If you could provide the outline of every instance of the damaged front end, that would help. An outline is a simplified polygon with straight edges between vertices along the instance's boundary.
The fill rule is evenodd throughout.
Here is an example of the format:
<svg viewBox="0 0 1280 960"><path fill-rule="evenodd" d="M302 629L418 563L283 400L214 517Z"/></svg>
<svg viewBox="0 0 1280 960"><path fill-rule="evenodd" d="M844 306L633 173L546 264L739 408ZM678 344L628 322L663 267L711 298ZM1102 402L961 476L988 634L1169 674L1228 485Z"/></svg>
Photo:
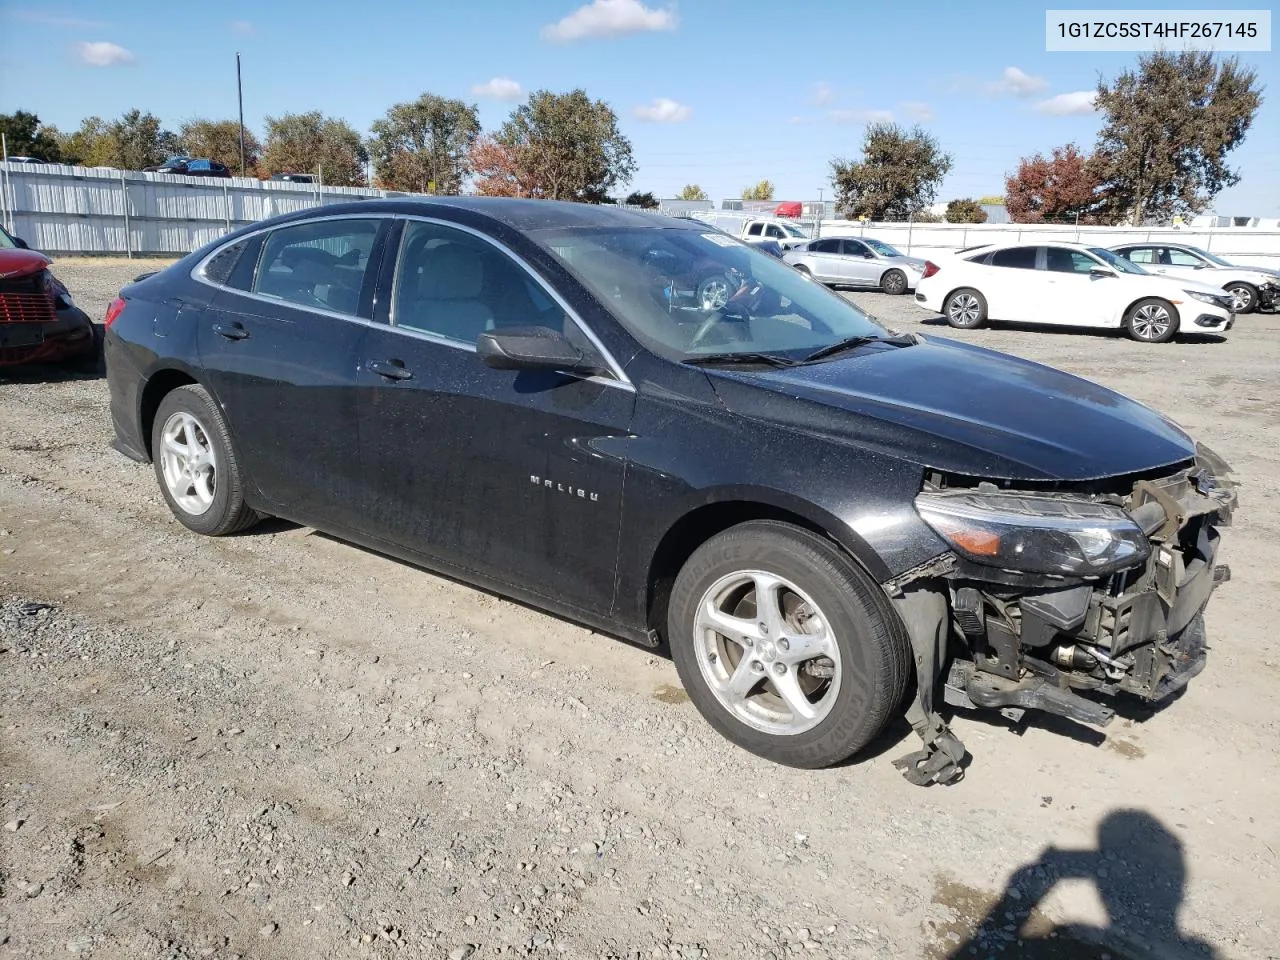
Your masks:
<svg viewBox="0 0 1280 960"><path fill-rule="evenodd" d="M933 699L940 679L944 702L961 708L996 709L1015 722L1028 710L1039 710L1101 727L1115 716L1106 699L1123 692L1154 703L1167 699L1203 670L1207 658L1203 612L1214 587L1230 578L1229 568L1218 562L1221 528L1229 525L1237 500L1228 465L1206 448L1198 446L1195 460L1171 471L1073 486L995 483L931 474L916 502L917 512L952 550L887 586L913 640L920 691L909 717L926 748L898 762L907 778L918 784L959 780L964 749L935 711Z"/></svg>

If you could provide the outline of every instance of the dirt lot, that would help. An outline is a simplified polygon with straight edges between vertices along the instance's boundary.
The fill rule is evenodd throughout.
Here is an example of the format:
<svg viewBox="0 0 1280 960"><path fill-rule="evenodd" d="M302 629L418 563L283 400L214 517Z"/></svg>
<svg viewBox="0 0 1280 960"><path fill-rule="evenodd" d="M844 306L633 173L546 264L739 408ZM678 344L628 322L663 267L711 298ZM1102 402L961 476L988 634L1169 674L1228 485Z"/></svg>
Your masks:
<svg viewBox="0 0 1280 960"><path fill-rule="evenodd" d="M700 722L665 659L285 523L219 541L187 534L165 510L150 470L111 452L105 382L47 373L0 377L0 957L175 958L479 957L656 958L1186 957L1259 958L1280 956L1280 728L1275 717L1280 652L1280 318L1243 317L1229 339L1144 347L1110 335L1001 330L966 333L963 338L1055 364L1151 402L1210 443L1237 467L1243 504L1225 550L1235 575L1210 605L1211 666L1179 701L1153 717L1116 721L1103 735L1042 721L1016 732L1004 722L959 715L953 723L976 759L962 784L928 790L907 785L890 761L916 746L905 725L895 726L860 763L819 773L779 769L731 747ZM137 264L63 260L57 270L95 317ZM894 325L938 333L905 297L853 296ZM1105 930L1108 953L1081 945Z"/></svg>

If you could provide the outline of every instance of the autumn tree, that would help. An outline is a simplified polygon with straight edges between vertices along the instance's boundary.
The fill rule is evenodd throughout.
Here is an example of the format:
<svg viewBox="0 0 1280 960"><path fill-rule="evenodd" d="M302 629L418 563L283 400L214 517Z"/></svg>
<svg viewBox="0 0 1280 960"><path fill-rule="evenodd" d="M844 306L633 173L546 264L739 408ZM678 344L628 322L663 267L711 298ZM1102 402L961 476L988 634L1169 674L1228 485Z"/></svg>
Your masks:
<svg viewBox="0 0 1280 960"><path fill-rule="evenodd" d="M747 200L764 201L773 201L775 189L771 181L763 179L753 186L744 187L741 192L741 199Z"/></svg>
<svg viewBox="0 0 1280 960"><path fill-rule="evenodd" d="M50 162L61 162L61 151L56 130L40 123L38 115L18 109L14 114L0 114L0 130L3 134L8 155L13 156L29 156Z"/></svg>
<svg viewBox="0 0 1280 960"><path fill-rule="evenodd" d="M1220 62L1208 51L1156 52L1140 56L1136 70L1126 70L1110 84L1100 81L1094 106L1106 117L1093 155L1093 166L1099 181L1102 211L1112 220L1140 224L1203 211L1220 191L1239 182L1239 174L1226 164L1226 155L1243 141L1263 100L1255 69L1243 67L1235 57Z"/></svg>
<svg viewBox="0 0 1280 960"><path fill-rule="evenodd" d="M633 192L626 197L624 204L628 206L636 206L645 209L657 209L660 205L659 201L652 192Z"/></svg>
<svg viewBox="0 0 1280 960"><path fill-rule="evenodd" d="M532 93L527 102L516 109L495 135L477 138L468 157L476 178L475 188L479 194L603 202L610 190L631 180L635 167L630 141L619 131L616 113L603 101L593 101L580 89L560 95L543 90Z"/></svg>
<svg viewBox="0 0 1280 960"><path fill-rule="evenodd" d="M689 201L705 201L709 199L707 194L698 184L688 184L677 194L677 199Z"/></svg>
<svg viewBox="0 0 1280 960"><path fill-rule="evenodd" d="M832 182L836 192L837 205L850 219L865 216L872 220L905 219L921 211L933 202L941 182L952 166L952 157L942 151L938 141L918 125L908 131L891 122L872 123L866 129L863 146L863 160L854 162L838 158L832 161Z"/></svg>
<svg viewBox="0 0 1280 960"><path fill-rule="evenodd" d="M947 205L945 215L945 220L950 223L985 223L989 217L978 201L971 198L952 199Z"/></svg>
<svg viewBox="0 0 1280 960"><path fill-rule="evenodd" d="M265 122L267 134L259 169L265 176L285 172L311 173L318 170L325 183L337 186L365 186L365 169L368 153L358 133L344 120L324 116L319 110L305 113L283 115L278 118L266 117Z"/></svg>
<svg viewBox="0 0 1280 960"><path fill-rule="evenodd" d="M1011 220L1017 223L1061 222L1089 214L1097 202L1096 192L1098 185L1090 160L1073 144L1054 148L1051 159L1038 154L1022 158L1015 173L1007 175L1005 205Z"/></svg>
<svg viewBox="0 0 1280 960"><path fill-rule="evenodd" d="M463 182L469 173L468 154L480 132L477 106L424 92L417 100L392 106L384 117L374 122L369 146L379 183L390 189L453 195L459 193Z"/></svg>
<svg viewBox="0 0 1280 960"><path fill-rule="evenodd" d="M240 128L237 120L223 120L195 119L184 122L178 131L178 140L184 153L191 157L212 159L222 163L234 170L240 170ZM245 173L251 173L257 165L261 154L261 146L253 132L245 128Z"/></svg>

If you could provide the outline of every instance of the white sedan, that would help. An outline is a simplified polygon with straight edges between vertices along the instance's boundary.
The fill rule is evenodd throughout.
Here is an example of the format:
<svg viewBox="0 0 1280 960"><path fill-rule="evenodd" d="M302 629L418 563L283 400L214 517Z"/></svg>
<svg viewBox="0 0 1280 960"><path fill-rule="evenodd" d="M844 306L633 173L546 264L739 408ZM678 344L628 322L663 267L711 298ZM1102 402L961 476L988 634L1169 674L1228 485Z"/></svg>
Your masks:
<svg viewBox="0 0 1280 960"><path fill-rule="evenodd" d="M929 262L914 294L918 306L944 315L951 326L968 330L994 320L1102 328L1122 328L1135 340L1154 343L1169 341L1179 332L1223 333L1234 322L1233 297L1219 288L1190 280L1156 276L1106 249L1078 244L999 244L964 250L940 263Z"/></svg>

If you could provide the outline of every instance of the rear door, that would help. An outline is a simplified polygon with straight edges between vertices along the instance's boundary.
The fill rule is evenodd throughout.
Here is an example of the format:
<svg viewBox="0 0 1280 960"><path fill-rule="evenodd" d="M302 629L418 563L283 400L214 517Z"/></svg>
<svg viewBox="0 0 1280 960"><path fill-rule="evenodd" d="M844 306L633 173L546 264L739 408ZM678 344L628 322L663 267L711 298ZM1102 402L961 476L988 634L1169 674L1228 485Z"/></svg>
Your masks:
<svg viewBox="0 0 1280 960"><path fill-rule="evenodd" d="M807 248L808 258L811 264L814 275L819 279L830 282L837 282L840 278L840 241L837 237L812 241Z"/></svg>
<svg viewBox="0 0 1280 960"><path fill-rule="evenodd" d="M987 264L981 271L980 291L987 300L989 317L999 320L1041 322L1046 314L1046 302L1050 292L1047 273L1036 268L1038 248L1034 246L1015 246L994 251L987 259Z"/></svg>
<svg viewBox="0 0 1280 960"><path fill-rule="evenodd" d="M257 490L276 512L286 517L351 525L365 500L357 431L357 373L361 346L369 328L376 260L380 257L381 236L392 220L378 217L341 217L292 223L262 235L218 292L199 327L199 353L212 388L225 411L242 463Z"/></svg>
<svg viewBox="0 0 1280 960"><path fill-rule="evenodd" d="M577 320L522 262L481 234L439 221L409 219L381 274L378 323L361 348L361 447L371 486L370 507L363 521L369 534L455 566L579 608L606 613L612 604L625 462L609 452L611 439L628 435L635 391ZM553 327L614 370L614 375L585 378L552 372L494 370L476 356L476 340L485 331L530 324Z"/></svg>

